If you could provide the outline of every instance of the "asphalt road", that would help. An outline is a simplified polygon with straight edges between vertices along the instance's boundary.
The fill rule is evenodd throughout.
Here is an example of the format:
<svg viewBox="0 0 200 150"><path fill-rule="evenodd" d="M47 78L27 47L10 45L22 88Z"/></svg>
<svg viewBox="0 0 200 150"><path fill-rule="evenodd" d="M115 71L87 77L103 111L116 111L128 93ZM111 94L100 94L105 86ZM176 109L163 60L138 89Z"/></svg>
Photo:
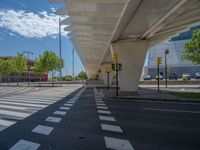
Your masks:
<svg viewBox="0 0 200 150"><path fill-rule="evenodd" d="M142 101L132 101L116 99L102 99L102 94L94 88L86 88L71 94L61 100L54 103L36 113L0 132L0 149L5 150L7 149L16 150L24 148L30 149L53 150L64 150L68 149L73 150L102 150L106 149L125 150L199 150L200 146L200 104L164 102Z"/></svg>

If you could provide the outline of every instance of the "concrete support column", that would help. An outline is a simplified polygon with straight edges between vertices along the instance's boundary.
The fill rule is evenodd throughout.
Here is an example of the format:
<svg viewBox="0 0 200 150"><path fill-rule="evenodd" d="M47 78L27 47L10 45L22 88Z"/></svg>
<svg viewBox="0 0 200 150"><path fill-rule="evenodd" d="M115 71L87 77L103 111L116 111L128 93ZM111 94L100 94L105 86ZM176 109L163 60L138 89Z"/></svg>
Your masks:
<svg viewBox="0 0 200 150"><path fill-rule="evenodd" d="M119 56L119 63L122 63L122 71L119 72L119 83L120 91L125 92L133 92L137 91L139 82L141 75L145 59L147 50L149 45L149 42L145 40L138 40L136 41L123 41L117 42L112 44L113 51L118 52Z"/></svg>
<svg viewBox="0 0 200 150"><path fill-rule="evenodd" d="M100 68L101 68L101 76L103 80L104 85L108 86L107 85L107 81L108 77L106 70L107 67L110 67L111 69L111 63L104 63L106 64L102 64ZM113 78L112 80L113 76L113 73L112 70L109 74L109 86L113 85L112 84Z"/></svg>

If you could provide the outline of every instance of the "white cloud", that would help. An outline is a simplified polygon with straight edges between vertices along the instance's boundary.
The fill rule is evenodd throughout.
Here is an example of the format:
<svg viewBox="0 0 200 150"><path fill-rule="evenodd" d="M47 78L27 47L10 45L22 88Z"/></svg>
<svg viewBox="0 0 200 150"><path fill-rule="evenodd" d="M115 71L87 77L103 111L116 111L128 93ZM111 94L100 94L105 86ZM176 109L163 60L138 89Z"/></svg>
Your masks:
<svg viewBox="0 0 200 150"><path fill-rule="evenodd" d="M50 36L53 38L55 38L58 33L58 23L59 17L61 18L61 20L65 18L66 17L62 17L58 16L54 14L48 14L46 11L40 12L37 14L30 12L26 12L22 10L0 10L0 27L9 30L14 33L18 33L18 34L27 38L41 38L45 37ZM64 31L64 26L62 26L62 35L65 36L66 36L68 32Z"/></svg>

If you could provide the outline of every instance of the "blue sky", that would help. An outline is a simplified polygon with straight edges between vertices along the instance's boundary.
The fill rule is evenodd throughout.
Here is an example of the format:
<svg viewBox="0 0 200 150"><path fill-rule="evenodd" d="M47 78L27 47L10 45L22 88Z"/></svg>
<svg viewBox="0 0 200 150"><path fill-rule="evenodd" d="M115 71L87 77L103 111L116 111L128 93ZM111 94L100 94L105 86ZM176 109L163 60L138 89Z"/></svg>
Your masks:
<svg viewBox="0 0 200 150"><path fill-rule="evenodd" d="M34 53L31 57L31 59L34 59L44 52L46 50L51 50L58 54L59 54L58 29L58 24L57 24L59 16L56 16L53 12L63 5L53 5L48 3L48 0L1 0L0 3L0 56L15 56L17 52L21 52L25 50L30 51ZM62 55L65 62L65 67L63 70L63 74L72 74L72 52L73 46L69 40L67 36L67 32L62 31ZM75 74L77 74L81 71L83 66L77 54L75 52ZM65 19L62 16L61 19Z"/></svg>

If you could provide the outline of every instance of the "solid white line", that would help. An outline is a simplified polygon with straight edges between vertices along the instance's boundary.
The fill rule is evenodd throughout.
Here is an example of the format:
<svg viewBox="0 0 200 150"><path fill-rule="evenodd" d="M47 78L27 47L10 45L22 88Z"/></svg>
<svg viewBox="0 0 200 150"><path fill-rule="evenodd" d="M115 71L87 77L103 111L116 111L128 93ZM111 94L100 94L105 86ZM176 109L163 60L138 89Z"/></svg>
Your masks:
<svg viewBox="0 0 200 150"><path fill-rule="evenodd" d="M114 117L106 116L99 116L99 119L102 120L115 122L116 121Z"/></svg>
<svg viewBox="0 0 200 150"><path fill-rule="evenodd" d="M33 129L32 132L45 135L49 135L52 131L54 128L52 127L41 125L39 125Z"/></svg>
<svg viewBox="0 0 200 150"><path fill-rule="evenodd" d="M57 117L51 117L51 116L45 119L47 120L45 121L57 123L61 121L61 118Z"/></svg>
<svg viewBox="0 0 200 150"><path fill-rule="evenodd" d="M111 114L111 112L106 110L98 110L98 113L107 114Z"/></svg>
<svg viewBox="0 0 200 150"><path fill-rule="evenodd" d="M107 137L105 136L104 138L106 146L108 149L121 150L134 150L133 146L131 144L128 140L122 139L111 137Z"/></svg>
<svg viewBox="0 0 200 150"><path fill-rule="evenodd" d="M101 125L102 130L105 130L115 132L123 133L122 129L118 126L114 125L102 124Z"/></svg>
<svg viewBox="0 0 200 150"><path fill-rule="evenodd" d="M13 146L8 150L37 150L40 146L40 144L31 142L26 140L21 139L21 140L17 142L14 146Z"/></svg>
<svg viewBox="0 0 200 150"><path fill-rule="evenodd" d="M10 126L16 123L15 121L9 121L1 119L0 120L0 125L5 126Z"/></svg>
<svg viewBox="0 0 200 150"><path fill-rule="evenodd" d="M24 118L30 116L31 114L19 112L13 111L4 110L0 110L0 114L9 115L9 116L22 117Z"/></svg>
<svg viewBox="0 0 200 150"><path fill-rule="evenodd" d="M177 110L164 109L160 109L148 108L143 108L141 109L147 110L160 111L173 112L186 113L190 113L199 114L200 112L200 111L191 111Z"/></svg>

